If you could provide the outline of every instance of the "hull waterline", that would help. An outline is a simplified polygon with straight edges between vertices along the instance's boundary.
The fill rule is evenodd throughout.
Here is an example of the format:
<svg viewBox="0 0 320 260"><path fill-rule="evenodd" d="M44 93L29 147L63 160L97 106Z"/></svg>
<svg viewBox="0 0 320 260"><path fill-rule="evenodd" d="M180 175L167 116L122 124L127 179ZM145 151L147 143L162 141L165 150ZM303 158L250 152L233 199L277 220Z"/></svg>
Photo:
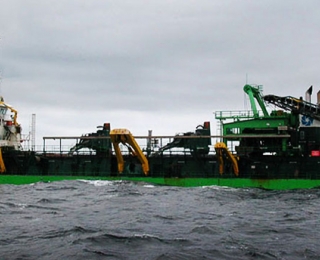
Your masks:
<svg viewBox="0 0 320 260"><path fill-rule="evenodd" d="M0 184L19 185L33 184L40 182L50 182L74 180L92 180L115 181L125 181L142 182L151 184L181 187L191 187L214 186L222 186L234 188L258 188L274 190L304 189L320 188L320 180L300 179L251 179L239 178L240 179L233 178L167 178L145 177L101 177L79 176L36 176L30 175L26 176L20 175L0 175Z"/></svg>

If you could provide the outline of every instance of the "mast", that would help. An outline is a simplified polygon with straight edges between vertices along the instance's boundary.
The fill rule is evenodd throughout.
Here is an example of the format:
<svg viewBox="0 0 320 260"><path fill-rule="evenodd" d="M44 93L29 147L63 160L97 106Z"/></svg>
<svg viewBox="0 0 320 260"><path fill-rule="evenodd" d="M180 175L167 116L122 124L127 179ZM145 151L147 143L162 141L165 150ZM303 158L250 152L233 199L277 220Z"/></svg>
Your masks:
<svg viewBox="0 0 320 260"><path fill-rule="evenodd" d="M34 151L35 151L35 141L36 125L36 114L32 114L32 119L31 134L31 150Z"/></svg>

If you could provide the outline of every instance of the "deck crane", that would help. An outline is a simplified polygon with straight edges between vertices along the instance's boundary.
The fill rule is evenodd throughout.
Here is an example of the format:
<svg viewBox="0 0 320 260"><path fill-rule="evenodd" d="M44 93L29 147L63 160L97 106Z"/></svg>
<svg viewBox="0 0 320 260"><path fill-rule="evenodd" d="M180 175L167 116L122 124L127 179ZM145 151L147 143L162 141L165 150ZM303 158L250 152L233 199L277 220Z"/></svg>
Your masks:
<svg viewBox="0 0 320 260"><path fill-rule="evenodd" d="M220 120L222 127L223 143L225 143L228 148L233 147L237 154L240 155L260 156L269 153L286 154L290 153L291 145L291 132L298 127L298 117L292 113L286 113L282 111L275 111L267 112L266 103L259 87L246 84L243 88L244 92L248 95L251 105L251 111L238 111L238 113L231 113L231 116L225 116L222 113L216 112L216 119ZM260 107L260 111L258 110L258 106Z"/></svg>
<svg viewBox="0 0 320 260"><path fill-rule="evenodd" d="M13 117L13 124L14 126L18 126L19 125L17 121L17 119L18 111L14 109L14 108L9 105L5 103L3 97L0 97L0 108L8 109L14 114ZM5 111L4 112L5 114Z"/></svg>
<svg viewBox="0 0 320 260"><path fill-rule="evenodd" d="M262 110L264 117L268 117L269 115L265 105L259 88L246 84L243 89L244 91L249 97L254 118L259 118L259 112L257 109L256 104L254 99L256 99L259 105Z"/></svg>
<svg viewBox="0 0 320 260"><path fill-rule="evenodd" d="M143 171L146 176L148 175L149 169L149 164L148 160L144 154L143 153L140 147L133 136L129 130L125 129L114 129L110 131L110 136L112 144L113 144L117 159L118 165L118 172L121 173L124 171L124 167L125 163L119 144L121 143L126 146L127 146L131 155L136 156L140 160Z"/></svg>

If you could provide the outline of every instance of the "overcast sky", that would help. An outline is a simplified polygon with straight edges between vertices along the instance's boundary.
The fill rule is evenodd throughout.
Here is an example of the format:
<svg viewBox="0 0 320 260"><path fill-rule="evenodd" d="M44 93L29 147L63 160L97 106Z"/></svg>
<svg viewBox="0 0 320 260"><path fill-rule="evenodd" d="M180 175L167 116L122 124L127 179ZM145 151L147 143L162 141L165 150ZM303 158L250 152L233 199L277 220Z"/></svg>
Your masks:
<svg viewBox="0 0 320 260"><path fill-rule="evenodd" d="M42 144L42 136L73 136L95 131L97 126L109 121L112 128L127 128L135 135L146 135L151 128L154 135L173 135L179 132L192 131L205 121L211 121L213 132L216 125L213 112L219 110L248 109L244 100L243 87L246 83L263 85L264 94L301 97L310 85L314 85L313 102L320 87L319 61L320 57L320 1L316 0L223 0L163 0L159 1L133 0L58 0L2 0L0 12L0 90L6 101L19 111L19 121L22 125L24 134L28 133L32 113L36 114L37 143Z"/></svg>

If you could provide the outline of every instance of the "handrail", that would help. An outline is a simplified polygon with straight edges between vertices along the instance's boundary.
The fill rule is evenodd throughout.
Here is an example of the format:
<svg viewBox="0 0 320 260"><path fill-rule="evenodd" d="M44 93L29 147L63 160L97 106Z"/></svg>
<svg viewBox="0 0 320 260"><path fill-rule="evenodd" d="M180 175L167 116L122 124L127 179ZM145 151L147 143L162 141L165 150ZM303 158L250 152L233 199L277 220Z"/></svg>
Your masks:
<svg viewBox="0 0 320 260"><path fill-rule="evenodd" d="M181 135L167 136L166 135L162 136L151 136L151 138L173 138L190 139L209 138L255 138L259 137L268 138L289 138L290 136L291 135L283 134L261 134L257 135L253 134L236 134L230 135L203 135L185 136ZM108 136L99 136L95 137L95 136L90 137L80 136L49 136L47 137L43 137L43 140L48 140L63 139L67 140L68 139L109 139L112 137ZM150 136L132 136L133 138L138 139L150 139Z"/></svg>

